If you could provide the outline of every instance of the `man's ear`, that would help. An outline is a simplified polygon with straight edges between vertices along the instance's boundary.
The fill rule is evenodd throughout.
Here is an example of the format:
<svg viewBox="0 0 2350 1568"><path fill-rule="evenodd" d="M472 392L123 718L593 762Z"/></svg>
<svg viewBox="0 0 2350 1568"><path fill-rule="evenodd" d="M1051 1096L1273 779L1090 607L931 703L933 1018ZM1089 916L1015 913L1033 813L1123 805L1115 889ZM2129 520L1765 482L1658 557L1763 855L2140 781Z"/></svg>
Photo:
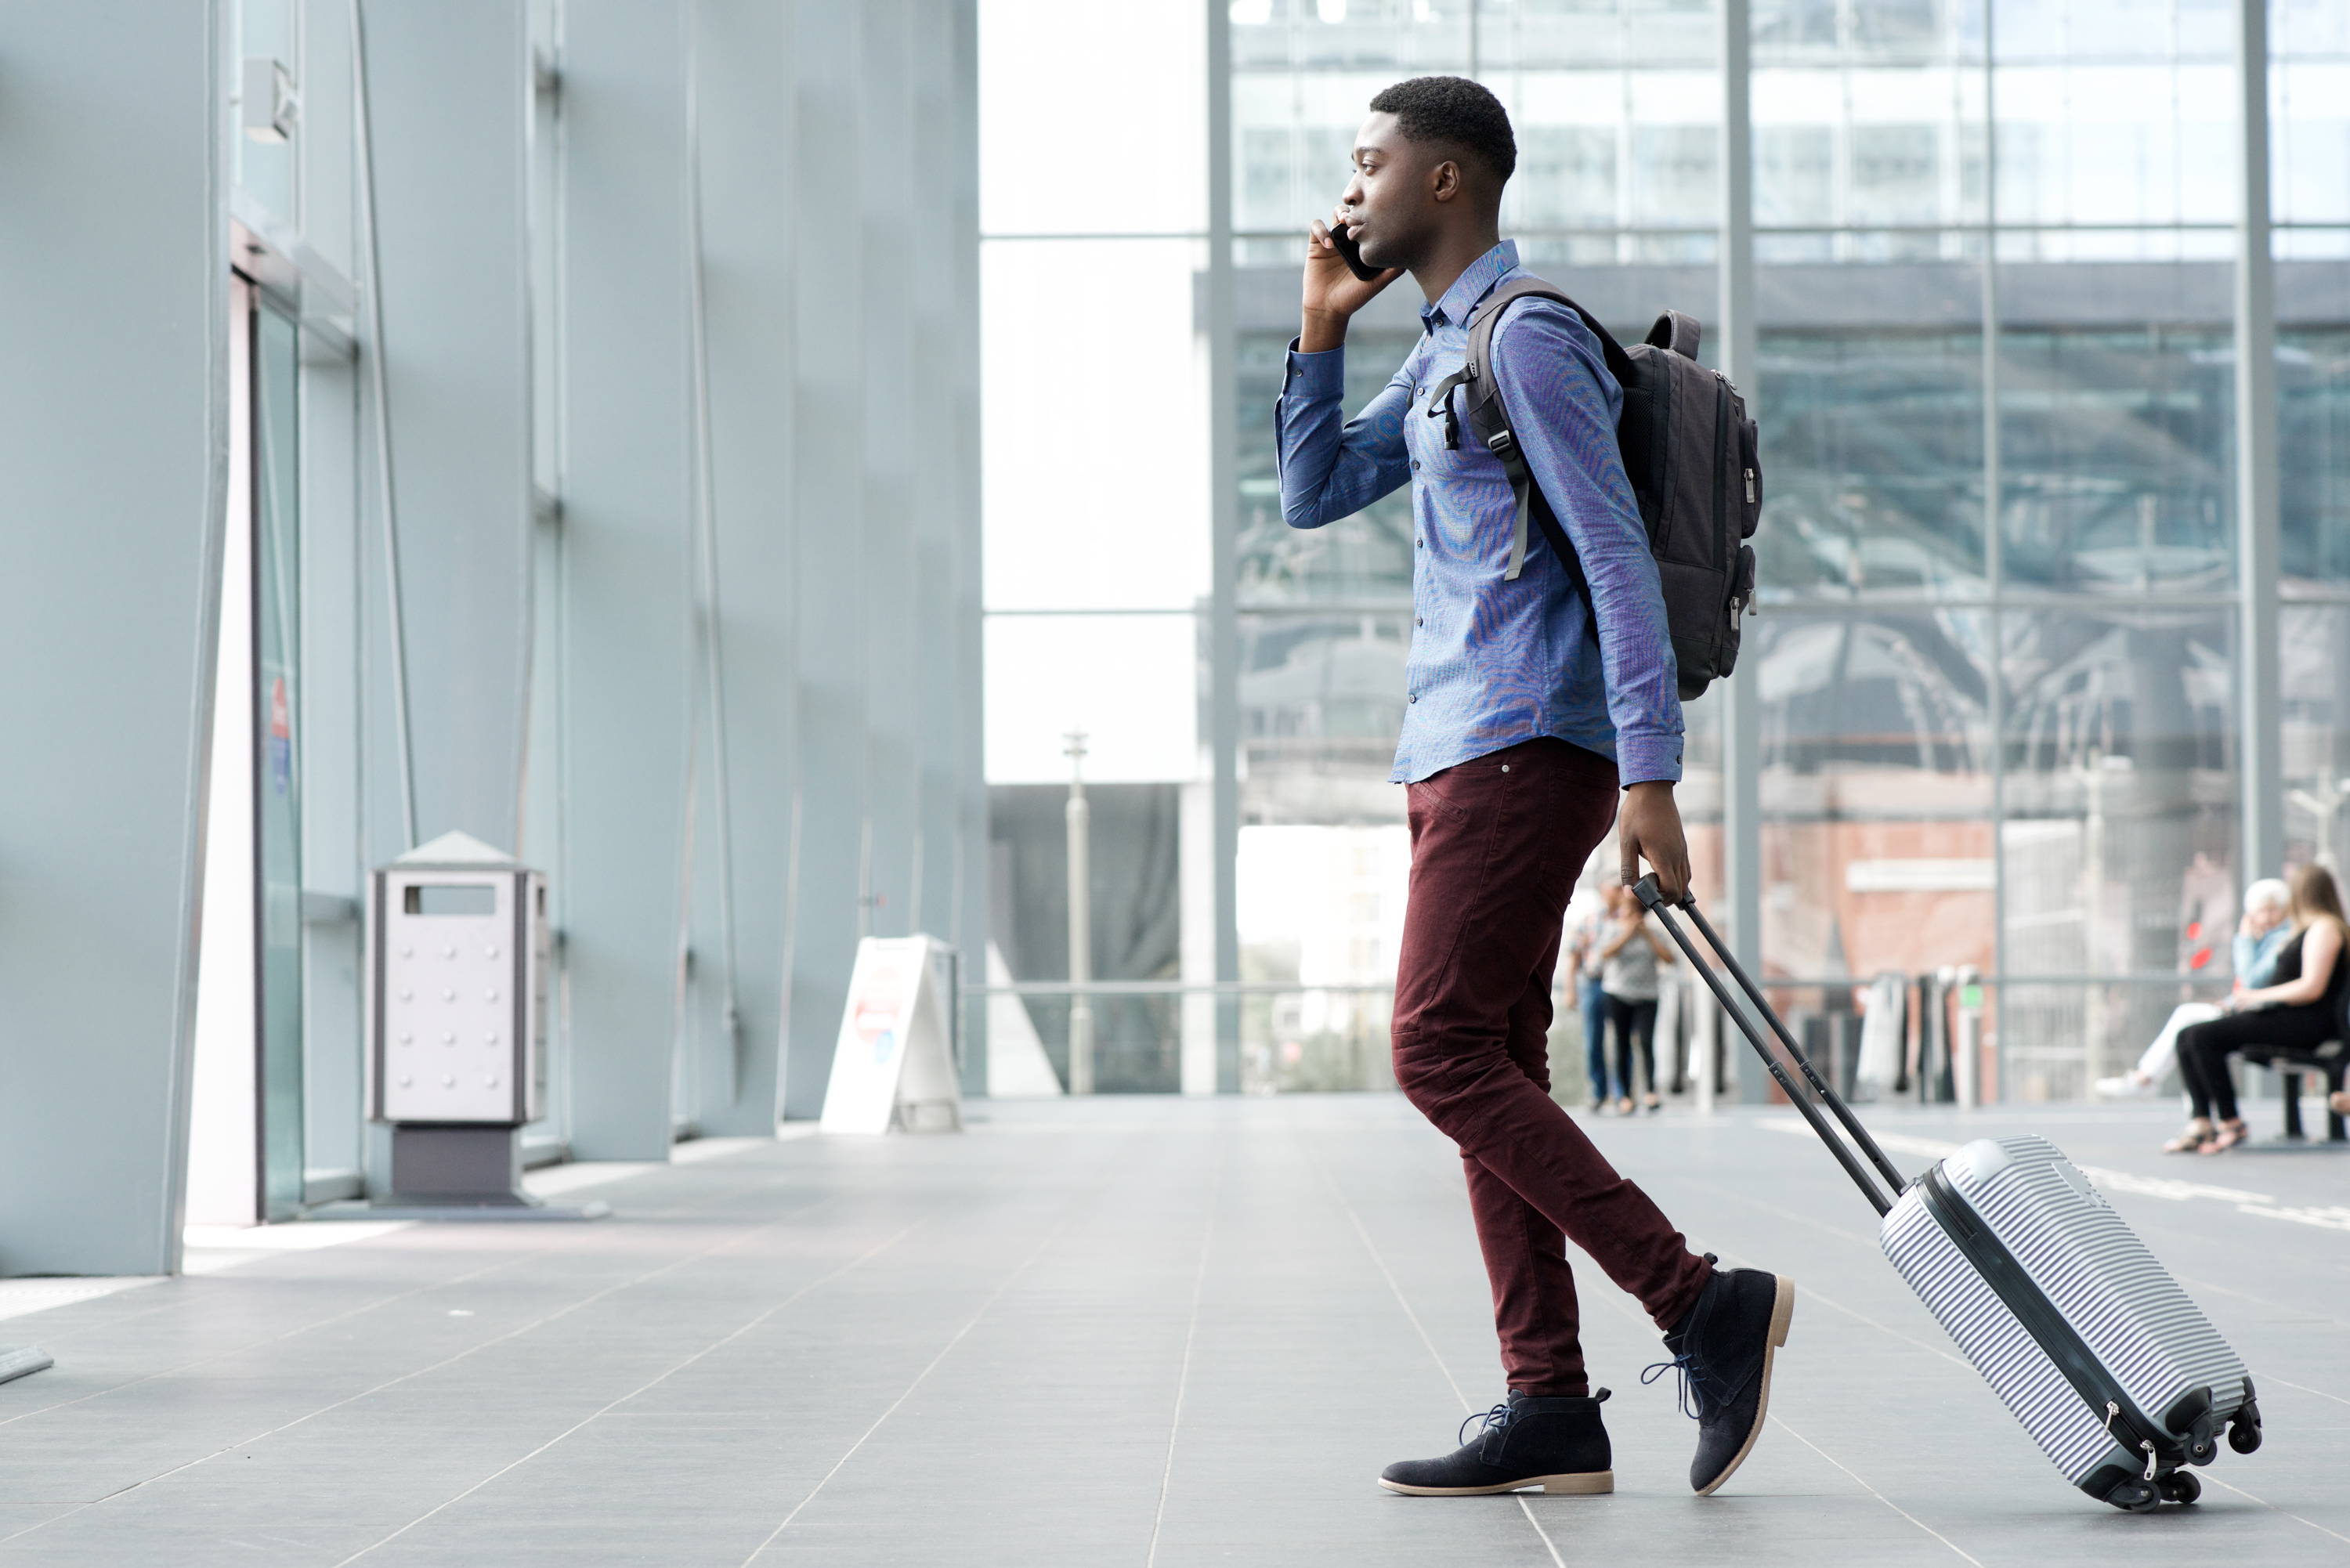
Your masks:
<svg viewBox="0 0 2350 1568"><path fill-rule="evenodd" d="M1437 163L1431 171L1431 199L1440 203L1459 198L1463 190L1462 170L1457 161L1447 159Z"/></svg>

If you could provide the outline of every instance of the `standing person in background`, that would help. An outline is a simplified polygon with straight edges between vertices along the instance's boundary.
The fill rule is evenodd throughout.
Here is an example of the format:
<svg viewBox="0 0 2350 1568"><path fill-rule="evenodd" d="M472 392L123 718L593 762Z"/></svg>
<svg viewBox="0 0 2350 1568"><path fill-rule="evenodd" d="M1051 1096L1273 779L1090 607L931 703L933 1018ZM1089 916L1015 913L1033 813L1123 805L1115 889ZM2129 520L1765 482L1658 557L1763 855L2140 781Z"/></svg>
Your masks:
<svg viewBox="0 0 2350 1568"><path fill-rule="evenodd" d="M1596 1114L1606 1110L1611 1097L1607 1048L1607 1010L1597 950L1607 924L1611 899L1605 894L1596 897L1579 893L1570 904L1565 942L1567 990L1575 996L1585 1038L1585 1054L1589 1096L1587 1108Z"/></svg>
<svg viewBox="0 0 2350 1568"><path fill-rule="evenodd" d="M1633 1113L1634 1051L1636 1044L1646 1089L1642 1106L1651 1113L1660 1110L1652 1041L1660 992L1659 965L1674 963L1676 958L1648 921L1645 909L1629 888L1612 888L1613 917L1598 950L1602 986L1616 1042L1616 1071L1619 1115Z"/></svg>
<svg viewBox="0 0 2350 1568"><path fill-rule="evenodd" d="M1594 331L1571 306L1538 297L1513 304L1493 331L1488 365L1527 464L1581 565L1583 589L1540 533L1516 553L1515 492L1501 460L1478 441L1447 441L1447 421L1474 310L1499 287L1526 276L1497 223L1517 151L1506 111L1487 88L1461 77L1423 77L1380 90L1352 143L1353 175L1329 221L1309 225L1299 335L1286 358L1275 421L1283 513L1291 527L1320 528L1409 485L1415 547L1407 697L1391 781L1406 786L1411 860L1391 1030L1398 1086L1461 1153L1509 1392L1457 1451L1388 1465L1378 1484L1418 1496L1611 1492L1612 1451L1584 1357L1569 1239L1659 1328L1700 1425L1690 1486L1711 1494L1742 1464L1764 1429L1773 1354L1788 1338L1794 1282L1764 1269L1716 1269L1641 1189L1617 1173L1549 1092L1548 1027L1565 909L1589 856L1615 824L1624 883L1648 860L1667 899L1684 896L1689 857L1673 791L1681 773L1682 714L1659 573L1623 462L1616 426L1625 400ZM1422 295L1421 332L1384 389L1351 421L1343 406L1350 317L1408 272Z"/></svg>
<svg viewBox="0 0 2350 1568"><path fill-rule="evenodd" d="M2232 942L2235 993L2272 983L2276 958L2293 933L2286 919L2290 895L2287 886L2282 879L2266 878L2255 882L2245 891L2244 912ZM2179 1004L2131 1072L2096 1080L2094 1091L2102 1097L2118 1098L2148 1096L2177 1064L2177 1037L2187 1027L2221 1018L2226 1011L2218 1004L2190 1002Z"/></svg>

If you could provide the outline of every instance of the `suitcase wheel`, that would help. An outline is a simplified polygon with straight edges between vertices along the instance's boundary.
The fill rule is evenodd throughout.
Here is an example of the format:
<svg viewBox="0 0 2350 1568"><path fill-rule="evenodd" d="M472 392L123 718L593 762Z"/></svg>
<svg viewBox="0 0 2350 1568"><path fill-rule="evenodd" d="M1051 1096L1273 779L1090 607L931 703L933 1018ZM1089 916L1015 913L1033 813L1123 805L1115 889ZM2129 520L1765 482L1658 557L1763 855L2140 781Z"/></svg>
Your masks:
<svg viewBox="0 0 2350 1568"><path fill-rule="evenodd" d="M2118 1484L2106 1493L2104 1500L2116 1508L2133 1512L2152 1511L2160 1506L2165 1495L2154 1482L2133 1478Z"/></svg>
<svg viewBox="0 0 2350 1568"><path fill-rule="evenodd" d="M2199 1498L2201 1490L2199 1479L2188 1471L2174 1471L2159 1479L2160 1497L2165 1501L2181 1505L2196 1503Z"/></svg>
<svg viewBox="0 0 2350 1568"><path fill-rule="evenodd" d="M2239 1454L2251 1454L2261 1446L2262 1436L2261 1426L2257 1419L2245 1419L2241 1417L2230 1425L2228 1436L2230 1447Z"/></svg>

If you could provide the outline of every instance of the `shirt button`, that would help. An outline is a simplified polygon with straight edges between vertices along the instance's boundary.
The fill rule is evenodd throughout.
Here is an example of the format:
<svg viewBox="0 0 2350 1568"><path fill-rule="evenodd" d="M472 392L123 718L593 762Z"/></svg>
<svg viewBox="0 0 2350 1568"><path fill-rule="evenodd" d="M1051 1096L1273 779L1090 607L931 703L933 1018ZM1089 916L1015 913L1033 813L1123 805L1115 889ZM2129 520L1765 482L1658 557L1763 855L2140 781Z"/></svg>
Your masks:
<svg viewBox="0 0 2350 1568"><path fill-rule="evenodd" d="M1417 703L1418 698L1417 692L1409 695L1409 701L1413 703Z"/></svg>
<svg viewBox="0 0 2350 1568"><path fill-rule="evenodd" d="M1419 460L1412 460L1410 463L1410 469L1416 472L1420 470L1421 465Z"/></svg>
<svg viewBox="0 0 2350 1568"><path fill-rule="evenodd" d="M1415 617L1415 627L1420 627L1424 626L1424 618L1419 617Z"/></svg>
<svg viewBox="0 0 2350 1568"><path fill-rule="evenodd" d="M1415 540L1417 547L1424 548L1425 543L1424 538L1419 538Z"/></svg>

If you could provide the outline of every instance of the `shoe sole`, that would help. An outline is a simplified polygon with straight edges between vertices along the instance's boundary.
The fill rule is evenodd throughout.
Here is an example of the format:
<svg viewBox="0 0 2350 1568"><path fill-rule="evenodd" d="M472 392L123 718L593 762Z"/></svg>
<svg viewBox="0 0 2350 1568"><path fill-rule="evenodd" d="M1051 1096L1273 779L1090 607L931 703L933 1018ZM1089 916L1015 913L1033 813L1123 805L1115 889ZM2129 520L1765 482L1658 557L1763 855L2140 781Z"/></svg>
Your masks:
<svg viewBox="0 0 2350 1568"><path fill-rule="evenodd" d="M1419 1487L1380 1479L1378 1485L1395 1493L1415 1496L1481 1496L1503 1494L1537 1487L1547 1495L1597 1495L1613 1493L1613 1470L1604 1471L1531 1477L1516 1482L1500 1485L1461 1488Z"/></svg>
<svg viewBox="0 0 2350 1568"><path fill-rule="evenodd" d="M1775 1349L1785 1345L1794 1303L1794 1287L1791 1278L1777 1275L1774 1303L1762 1369L1760 1396L1754 1422L1743 1444L1717 1476L1709 1484L1698 1490L1696 1495L1710 1496L1736 1472L1755 1445L1766 1424Z"/></svg>

